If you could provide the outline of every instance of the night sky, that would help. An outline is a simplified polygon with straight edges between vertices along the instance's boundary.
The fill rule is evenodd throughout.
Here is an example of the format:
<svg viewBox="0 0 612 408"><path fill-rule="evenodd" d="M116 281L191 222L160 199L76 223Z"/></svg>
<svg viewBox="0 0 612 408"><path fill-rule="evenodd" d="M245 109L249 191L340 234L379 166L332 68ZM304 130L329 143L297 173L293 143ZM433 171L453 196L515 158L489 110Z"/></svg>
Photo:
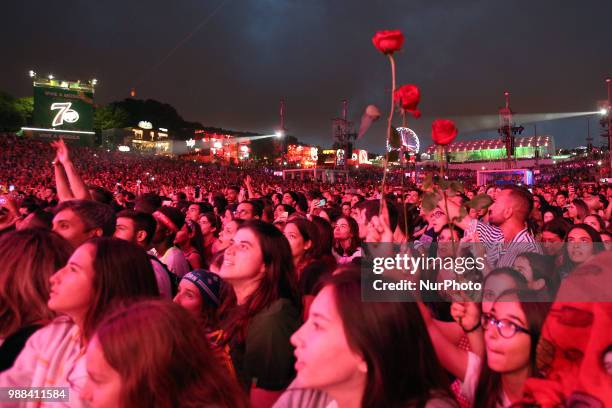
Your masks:
<svg viewBox="0 0 612 408"><path fill-rule="evenodd" d="M1 76L0 89L18 97L33 94L27 73L30 68L42 75L52 73L60 79L99 79L95 103L102 104L128 97L131 87L136 87L138 99L152 98L173 105L186 120L199 121L205 125L270 134L278 125L278 100L286 99L286 128L303 142L331 145L331 118L341 114L341 100L349 99L349 117L357 122L366 104L376 104L386 116L389 106L390 77L388 60L372 46L371 37L379 29L401 29L406 38L403 51L397 55L398 84L415 83L422 89L421 118L410 122L427 146L433 118L455 118L464 139L483 136L470 131L478 127L480 115L496 115L506 89L511 90L511 107L518 113L547 113L596 111L596 102L606 98L604 78L612 73L612 0L567 1L561 0L504 1L326 0L237 0L59 1L6 2L3 6L0 33ZM538 134L553 134L559 147L585 145L588 116L538 123ZM383 117L357 146L381 152L385 121ZM593 115L590 130L595 137L600 131ZM533 126L526 126L525 135L532 135ZM604 140L596 136L596 146Z"/></svg>

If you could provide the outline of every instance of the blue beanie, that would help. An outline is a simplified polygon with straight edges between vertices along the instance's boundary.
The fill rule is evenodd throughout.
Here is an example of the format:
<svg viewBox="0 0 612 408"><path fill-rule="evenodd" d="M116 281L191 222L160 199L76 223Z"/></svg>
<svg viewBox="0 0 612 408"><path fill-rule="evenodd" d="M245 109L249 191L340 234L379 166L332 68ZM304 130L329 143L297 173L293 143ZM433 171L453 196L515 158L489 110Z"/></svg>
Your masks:
<svg viewBox="0 0 612 408"><path fill-rule="evenodd" d="M203 301L209 305L214 307L218 307L220 303L220 293L222 281L219 276L209 271L202 269L196 269L184 275L182 279L192 282L199 289Z"/></svg>

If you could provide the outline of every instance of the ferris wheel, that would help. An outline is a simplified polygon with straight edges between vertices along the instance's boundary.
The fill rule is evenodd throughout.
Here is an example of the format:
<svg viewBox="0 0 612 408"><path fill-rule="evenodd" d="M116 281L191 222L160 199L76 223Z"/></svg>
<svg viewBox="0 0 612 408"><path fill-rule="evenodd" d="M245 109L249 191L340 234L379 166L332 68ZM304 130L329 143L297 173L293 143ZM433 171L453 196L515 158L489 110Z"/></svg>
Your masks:
<svg viewBox="0 0 612 408"><path fill-rule="evenodd" d="M420 148L420 144L418 136L412 129L405 127L398 127L397 130L400 135L402 147L402 149L411 153L418 153Z"/></svg>
<svg viewBox="0 0 612 408"><path fill-rule="evenodd" d="M395 150L400 151L417 154L420 148L420 144L418 136L412 129L405 127L398 127L396 129L400 136L401 144L400 148L394 148L390 146L387 140L387 151L391 152Z"/></svg>

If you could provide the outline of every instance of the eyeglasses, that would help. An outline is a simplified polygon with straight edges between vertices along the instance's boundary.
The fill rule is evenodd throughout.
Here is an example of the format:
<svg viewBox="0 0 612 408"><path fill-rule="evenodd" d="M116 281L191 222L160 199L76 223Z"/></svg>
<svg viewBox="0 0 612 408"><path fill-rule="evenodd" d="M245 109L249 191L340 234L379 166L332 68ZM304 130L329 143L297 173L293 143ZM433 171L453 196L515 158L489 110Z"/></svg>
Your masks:
<svg viewBox="0 0 612 408"><path fill-rule="evenodd" d="M446 214L442 211L434 211L431 216L433 218L438 218L443 216Z"/></svg>
<svg viewBox="0 0 612 408"><path fill-rule="evenodd" d="M484 330L486 330L492 325L496 327L499 335L503 337L508 339L513 337L517 332L521 332L526 334L531 335L530 331L506 319L499 320L489 314L484 313L481 317L481 323Z"/></svg>

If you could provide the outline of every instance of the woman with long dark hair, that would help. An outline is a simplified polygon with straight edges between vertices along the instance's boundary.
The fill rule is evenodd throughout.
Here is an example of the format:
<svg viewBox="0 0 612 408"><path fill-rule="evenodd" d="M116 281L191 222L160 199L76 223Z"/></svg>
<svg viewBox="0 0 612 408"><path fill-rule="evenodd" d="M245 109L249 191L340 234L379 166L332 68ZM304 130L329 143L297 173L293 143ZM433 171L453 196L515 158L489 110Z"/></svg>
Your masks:
<svg viewBox="0 0 612 408"><path fill-rule="evenodd" d="M203 258L205 266L208 267L210 264L214 253L213 249L221 230L221 219L212 212L205 212L200 216L199 223L203 238Z"/></svg>
<svg viewBox="0 0 612 408"><path fill-rule="evenodd" d="M316 222L326 223L329 228L329 237L325 236L327 231L324 227L320 226L304 218L293 218L285 225L284 234L291 247L299 289L303 302L303 318L307 318L309 306L314 298L313 288L322 276L331 274L336 265L335 259L331 255L331 227L325 220L315 216Z"/></svg>
<svg viewBox="0 0 612 408"><path fill-rule="evenodd" d="M606 223L604 219L599 215L597 214L588 214L584 219L584 223L591 226L599 233L600 233L606 229Z"/></svg>
<svg viewBox="0 0 612 408"><path fill-rule="evenodd" d="M15 231L2 236L0 240L0 372L10 368L30 336L54 318L55 314L47 305L50 289L49 279L54 272L65 265L72 252L72 247L68 242L55 233L41 229L27 229L22 231Z"/></svg>
<svg viewBox="0 0 612 408"><path fill-rule="evenodd" d="M479 349L484 351L466 351L452 344L442 335L430 327L430 333L442 364L451 374L462 381L461 394L477 407L506 407L521 400L524 383L528 376L536 375L535 364L535 351L543 323L549 307L548 296L541 291L526 290L526 280L521 274L509 268L501 268L490 272L484 284L485 289L495 299L485 301L480 305L473 302L454 303L451 309L452 316L468 335L473 350ZM482 348L476 345L483 342Z"/></svg>
<svg viewBox="0 0 612 408"><path fill-rule="evenodd" d="M315 243L317 240L317 230L313 223L304 218L294 218L286 223L283 233L287 239L291 248L297 280L299 281L301 273L304 267L314 259Z"/></svg>
<svg viewBox="0 0 612 408"><path fill-rule="evenodd" d="M149 300L113 310L99 326L88 348L86 359L89 379L81 395L93 408L114 407L200 407L239 408L247 406L246 399L235 379L219 365L206 341L195 322L181 307L165 301Z"/></svg>
<svg viewBox="0 0 612 408"><path fill-rule="evenodd" d="M423 320L415 302L362 302L360 272L356 266L341 268L326 282L312 304L308 320L292 337L297 360L296 367L298 374L295 382L278 403L277 407L295 406L303 407L324 406L334 400L339 408L352 407L374 408L379 407L423 407L431 403L441 407L454 407L455 403L447 386L448 380L437 360Z"/></svg>
<svg viewBox="0 0 612 408"><path fill-rule="evenodd" d="M576 198L570 204L568 208L568 213L567 211L568 216L574 224L579 224L583 223L585 217L589 215L589 209L587 205L583 200Z"/></svg>
<svg viewBox="0 0 612 408"><path fill-rule="evenodd" d="M587 261L599 252L601 252L604 248L600 234L592 227L586 224L575 224L568 232L565 240L566 242L564 256L565 262L561 267L560 273L562 278L566 277L579 265Z"/></svg>
<svg viewBox="0 0 612 408"><path fill-rule="evenodd" d="M50 277L51 288L48 306L53 312L63 315L35 333L30 338L12 368L0 374L0 387L69 387L71 395L71 406L80 406L78 399L72 397L78 395L85 383L86 377L84 356L86 348L103 316L115 303L132 301L139 298L150 298L159 297L155 276L148 256L142 248L125 240L110 238L94 238L79 246L69 259L67 264Z"/></svg>
<svg viewBox="0 0 612 408"><path fill-rule="evenodd" d="M537 301L539 293L527 290L512 290L502 293L495 302L490 312L481 314L481 324L485 332L484 336L486 348L484 361L472 353L468 357L468 366L463 377L463 393L474 401L474 407L491 408L502 406L507 407L522 400L524 384L528 377L537 375L536 358L536 350L542 327L551 303Z"/></svg>
<svg viewBox="0 0 612 408"><path fill-rule="evenodd" d="M223 263L219 273L220 277L229 284L230 289L221 307L221 327L224 332L224 342L230 346L230 352L235 371L244 388L250 395L251 404L257 407L270 407L295 376L294 360L289 339L292 333L299 327L301 303L298 291L290 245L287 240L277 228L270 224L254 219L241 225L233 238L232 244L225 250Z"/></svg>
<svg viewBox="0 0 612 408"><path fill-rule="evenodd" d="M191 269L198 269L203 267L203 257L204 253L203 236L199 224L194 221L187 219L181 229L176 234L174 244L181 249Z"/></svg>
<svg viewBox="0 0 612 408"><path fill-rule="evenodd" d="M340 216L336 221L334 227L334 237L333 254L338 264L344 264L352 262L355 259L361 257L361 252L359 232L359 225L352 217Z"/></svg>
<svg viewBox="0 0 612 408"><path fill-rule="evenodd" d="M526 278L529 289L538 290L544 290L548 295L551 302L555 297L560 285L561 279L559 275L559 271L553 267L553 263L550 257L536 253L528 252L517 255L514 261L513 268L521 273Z"/></svg>
<svg viewBox="0 0 612 408"><path fill-rule="evenodd" d="M561 267L565 262L564 242L567 236L568 231L572 228L572 224L566 219L561 217L557 217L552 220L545 223L543 229L541 237L543 250L545 254L549 256L553 259L555 268Z"/></svg>

